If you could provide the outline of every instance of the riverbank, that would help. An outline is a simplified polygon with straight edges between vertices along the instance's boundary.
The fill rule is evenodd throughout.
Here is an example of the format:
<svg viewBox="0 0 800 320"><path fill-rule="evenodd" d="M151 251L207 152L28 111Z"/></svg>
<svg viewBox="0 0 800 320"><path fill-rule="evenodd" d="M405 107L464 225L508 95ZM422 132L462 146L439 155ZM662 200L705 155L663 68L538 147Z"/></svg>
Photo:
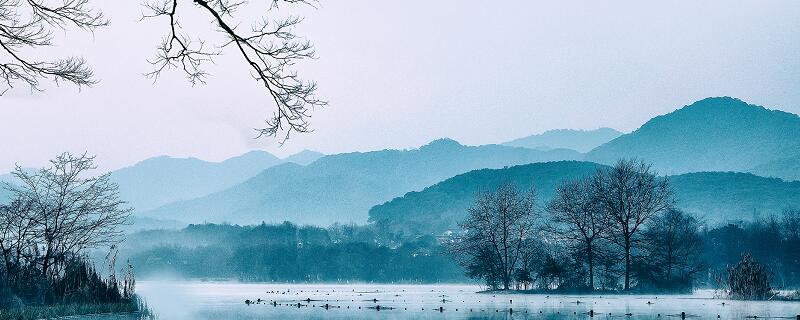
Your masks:
<svg viewBox="0 0 800 320"><path fill-rule="evenodd" d="M148 307L142 300L137 298L130 302L124 303L81 304L74 304L43 306L37 306L25 307L17 309L0 309L0 320L30 320L49 319L76 316L94 315L123 314L131 315L133 319L149 320L154 319L153 314Z"/></svg>

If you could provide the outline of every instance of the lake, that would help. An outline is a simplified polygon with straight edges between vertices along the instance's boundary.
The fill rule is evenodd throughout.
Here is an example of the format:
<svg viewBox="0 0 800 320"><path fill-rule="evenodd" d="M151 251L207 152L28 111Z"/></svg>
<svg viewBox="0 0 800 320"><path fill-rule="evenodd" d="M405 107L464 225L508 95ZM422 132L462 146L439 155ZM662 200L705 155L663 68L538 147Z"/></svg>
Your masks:
<svg viewBox="0 0 800 320"><path fill-rule="evenodd" d="M556 295L476 294L481 287L473 285L415 285L329 284L275 284L261 283L141 281L137 289L160 319L178 320L263 319L587 319L592 309L596 319L680 319L681 312L685 312L688 318L699 319L744 319L748 317L795 319L795 315L800 314L800 303L776 301L734 301L714 298L714 291L700 291L692 295ZM247 305L244 300L256 300L253 304ZM98 319L101 317L85 317L81 319ZM111 318L125 319L124 315Z"/></svg>

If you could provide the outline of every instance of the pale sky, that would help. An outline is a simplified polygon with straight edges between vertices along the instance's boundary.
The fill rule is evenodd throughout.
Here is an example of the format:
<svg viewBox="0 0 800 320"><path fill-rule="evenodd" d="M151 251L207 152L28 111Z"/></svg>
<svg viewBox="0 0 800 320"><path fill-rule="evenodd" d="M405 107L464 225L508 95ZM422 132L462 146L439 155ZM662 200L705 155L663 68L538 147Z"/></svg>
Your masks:
<svg viewBox="0 0 800 320"><path fill-rule="evenodd" d="M108 170L126 166L152 156L165 155L220 160L258 148L283 157L306 148L326 153L416 147L438 137L450 137L467 144L497 143L555 128L593 129L606 126L629 132L651 118L708 96L733 96L755 104L800 114L800 1L665 1L662 5L647 1L434 1L321 0L320 9L304 11L306 19L299 32L315 43L319 59L302 64L301 74L320 83L319 93L331 105L312 114L313 133L294 137L281 148L274 139L254 140L254 130L274 109L235 51L228 51L207 69L213 74L207 85L193 87L176 71L155 83L141 75L151 70L145 59L152 57L166 27L164 20L139 21L142 11L139 0L92 0L112 19L112 25L91 35L73 31L52 50L34 53L40 56L81 55L91 63L101 83L91 88L60 87L33 94L21 86L0 98L0 172L7 172L15 162L25 166L39 166L61 151L96 153L99 163ZM213 30L205 16L185 22Z"/></svg>

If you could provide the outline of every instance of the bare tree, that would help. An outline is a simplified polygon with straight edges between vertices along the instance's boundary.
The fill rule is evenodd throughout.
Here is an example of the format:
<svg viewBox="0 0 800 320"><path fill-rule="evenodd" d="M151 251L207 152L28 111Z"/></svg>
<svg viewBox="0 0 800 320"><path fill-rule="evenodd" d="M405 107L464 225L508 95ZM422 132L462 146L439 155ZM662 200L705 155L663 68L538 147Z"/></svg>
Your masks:
<svg viewBox="0 0 800 320"><path fill-rule="evenodd" d="M460 225L466 231L466 235L452 243L449 247L451 254L464 266L468 269L483 268L484 272L470 272L474 275L498 279L504 290L509 289L516 271L526 254L526 250L530 250L528 241L535 236L535 221L538 215L535 205L535 194L533 190L526 193L520 191L513 184L504 184L499 186L496 192L483 192L477 195L474 205L469 210L469 217Z"/></svg>
<svg viewBox="0 0 800 320"><path fill-rule="evenodd" d="M15 203L24 204L15 214L28 222L16 224L26 227L26 243L33 246L29 251L38 253L34 258L42 273L47 277L56 278L63 269L64 263L86 249L117 243L120 239L121 232L118 228L128 220L131 210L118 196L118 186L110 180L110 175L88 176L89 171L96 169L93 157L64 153L52 160L50 168L45 168L32 173L17 167L13 174L19 180L19 184L5 186L11 191Z"/></svg>
<svg viewBox="0 0 800 320"><path fill-rule="evenodd" d="M610 233L610 239L621 247L624 253L625 266L624 283L624 290L630 290L630 280L632 251L639 241L639 236L645 223L654 216L670 209L673 203L672 196L673 192L667 179L656 176L649 164L635 160L620 160L612 168L599 171L594 177L592 183L601 207L609 216L613 223L609 229Z"/></svg>
<svg viewBox="0 0 800 320"><path fill-rule="evenodd" d="M7 286L17 280L16 277L23 261L30 252L27 250L35 243L33 239L36 235L34 226L34 222L28 215L30 207L21 201L16 200L7 205L0 205L0 251L2 254L5 279Z"/></svg>
<svg viewBox="0 0 800 320"><path fill-rule="evenodd" d="M294 29L303 19L295 16L281 17L277 12L280 6L315 6L316 0L267 0L271 8L255 22L245 23L237 19L237 11L250 9L251 0L146 0L147 12L143 18L164 18L166 33L154 58L148 61L154 66L146 75L155 81L164 70L174 68L184 73L192 85L204 83L209 74L203 67L227 48L234 50L251 71L251 76L263 85L268 101L277 108L266 120L265 126L258 130L258 136L281 136L281 143L288 139L291 133L310 132L308 120L313 109L328 104L315 95L317 84L313 81L304 81L293 67L298 61L315 58L314 45L295 34ZM91 32L110 23L102 13L89 7L90 0L0 0L0 54L0 79L4 81L5 88L0 88L0 96L18 82L26 83L33 90L40 90L40 80L50 78L58 83L65 81L82 87L96 84L93 72L81 57L60 58L52 61L38 61L23 54L53 44L53 30L73 27ZM210 44L200 36L201 31L184 28L179 21L190 11L188 4L209 18L225 39L219 43ZM250 28L240 27L249 24Z"/></svg>
<svg viewBox="0 0 800 320"><path fill-rule="evenodd" d="M80 87L94 84L93 73L81 57L64 57L49 61L43 61L29 55L37 49L53 45L53 30L75 28L91 32L98 28L108 25L108 21L101 12L93 10L89 7L89 0L63 0L56 3L40 0L0 0L0 61L0 78L4 82L5 88L0 87L0 96L20 82L29 86L31 90L40 90L40 80L49 78L58 83L63 81L75 84Z"/></svg>
<svg viewBox="0 0 800 320"><path fill-rule="evenodd" d="M594 290L594 270L596 255L599 249L598 244L610 226L610 218L602 208L592 188L591 180L585 179L563 182L556 190L555 196L547 205L551 225L548 229L556 233L557 237L567 241L569 246L575 248L580 252L584 253L585 261L588 266L588 285L590 290Z"/></svg>
<svg viewBox="0 0 800 320"><path fill-rule="evenodd" d="M699 233L699 222L692 216L675 209L671 209L655 217L647 222L647 226L643 236L644 240L643 247L645 255L641 264L654 266L657 271L655 280L661 283L664 289L683 290L691 288L694 275L703 269L703 263L699 260L702 253L702 240Z"/></svg>

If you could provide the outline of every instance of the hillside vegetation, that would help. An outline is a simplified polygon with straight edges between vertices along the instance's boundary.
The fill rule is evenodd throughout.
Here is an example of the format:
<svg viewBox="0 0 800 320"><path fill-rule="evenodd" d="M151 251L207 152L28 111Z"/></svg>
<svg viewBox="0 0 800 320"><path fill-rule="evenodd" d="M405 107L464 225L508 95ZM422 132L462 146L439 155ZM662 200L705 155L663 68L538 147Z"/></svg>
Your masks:
<svg viewBox="0 0 800 320"><path fill-rule="evenodd" d="M589 162L564 161L558 162L529 164L502 169L491 169L477 170L453 177L417 192L411 192L370 209L370 220L386 231L398 235L437 234L457 227L457 222L464 219L476 193L494 188L505 182L511 182L523 189L536 188L541 203L549 199L555 188L561 181L589 175L602 165ZM788 182L778 179L761 177L745 173L719 172L685 174L668 177L674 189L677 207L699 217L708 224L715 224L744 220L752 220L753 216L776 214L788 207L800 207L800 182Z"/></svg>

